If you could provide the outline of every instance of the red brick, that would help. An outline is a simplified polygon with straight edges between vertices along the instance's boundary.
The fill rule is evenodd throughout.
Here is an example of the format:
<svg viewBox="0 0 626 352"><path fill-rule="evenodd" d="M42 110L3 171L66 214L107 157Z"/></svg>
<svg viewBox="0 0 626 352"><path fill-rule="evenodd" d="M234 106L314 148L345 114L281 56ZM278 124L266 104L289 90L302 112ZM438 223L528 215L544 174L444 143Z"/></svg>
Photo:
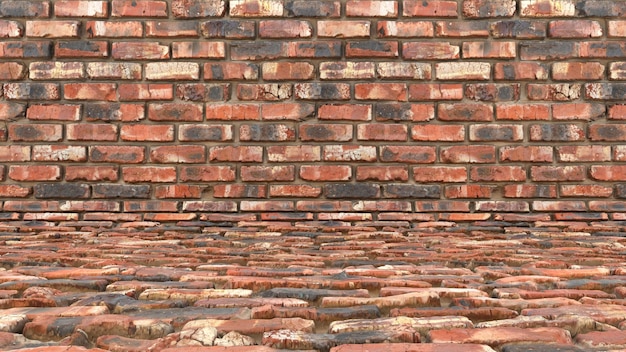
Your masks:
<svg viewBox="0 0 626 352"><path fill-rule="evenodd" d="M177 18L191 18L214 17L222 17L225 13L225 1L223 0L214 1L194 0L174 0L171 4L171 10L173 15Z"/></svg>
<svg viewBox="0 0 626 352"><path fill-rule="evenodd" d="M63 136L63 126L55 124L12 124L8 126L8 137L10 141L41 141L58 142L62 140Z"/></svg>
<svg viewBox="0 0 626 352"><path fill-rule="evenodd" d="M463 99L463 84L433 84L427 83L421 84L409 84L409 100L413 101L434 100L459 100Z"/></svg>
<svg viewBox="0 0 626 352"><path fill-rule="evenodd" d="M215 185L213 188L213 193L214 197L219 198L265 198L267 193L267 185L250 185L232 184L227 185Z"/></svg>
<svg viewBox="0 0 626 352"><path fill-rule="evenodd" d="M325 145L323 151L323 161L375 161L377 158L376 147L372 146L346 145Z"/></svg>
<svg viewBox="0 0 626 352"><path fill-rule="evenodd" d="M370 180L377 181L407 181L409 177L407 167L403 166L357 166L356 171L356 175L357 181L366 181Z"/></svg>
<svg viewBox="0 0 626 352"><path fill-rule="evenodd" d="M496 120L550 120L550 105L532 104L512 104L500 105L500 104L496 106Z"/></svg>
<svg viewBox="0 0 626 352"><path fill-rule="evenodd" d="M26 117L31 120L47 120L70 121L76 121L80 120L81 112L81 105L65 104L32 104L27 108Z"/></svg>
<svg viewBox="0 0 626 352"><path fill-rule="evenodd" d="M580 98L581 94L581 84L527 84L527 95L530 100L566 101L571 101Z"/></svg>
<svg viewBox="0 0 626 352"><path fill-rule="evenodd" d="M175 146L162 146L150 148L150 162L159 163L203 163L207 161L206 153L206 149L204 146L196 145L177 145Z"/></svg>
<svg viewBox="0 0 626 352"><path fill-rule="evenodd" d="M349 100L351 97L350 84L344 83L327 83L298 83L294 84L295 98L302 100Z"/></svg>
<svg viewBox="0 0 626 352"><path fill-rule="evenodd" d="M133 183L144 182L154 183L171 182L176 182L176 168L172 167L164 167L142 166L137 166L135 167L122 167L122 177L125 182Z"/></svg>
<svg viewBox="0 0 626 352"><path fill-rule="evenodd" d="M434 163L436 159L436 151L435 147L427 146L380 146L380 160L383 162L392 162L409 163L413 164L418 163Z"/></svg>
<svg viewBox="0 0 626 352"><path fill-rule="evenodd" d="M549 66L545 64L532 62L509 62L505 63L501 62L497 62L494 66L494 79L499 80L547 80L549 76Z"/></svg>
<svg viewBox="0 0 626 352"><path fill-rule="evenodd" d="M560 188L560 192L559 192L562 197L610 197L613 193L613 189L614 188L600 185L561 185Z"/></svg>
<svg viewBox="0 0 626 352"><path fill-rule="evenodd" d="M313 198L317 197L322 193L321 187L308 185L270 185L270 197L289 197L306 198L304 197Z"/></svg>
<svg viewBox="0 0 626 352"><path fill-rule="evenodd" d="M145 148L140 146L111 146L102 145L98 146L89 146L89 160L92 162L101 162L121 164L134 163L143 163L145 160Z"/></svg>
<svg viewBox="0 0 626 352"><path fill-rule="evenodd" d="M507 58L511 59L516 57L516 42L508 41L503 41L499 42L463 42L462 52L463 58Z"/></svg>
<svg viewBox="0 0 626 352"><path fill-rule="evenodd" d="M552 78L555 80L562 80L566 81L575 80L597 80L603 78L605 69L604 65L598 62L556 62L552 64Z"/></svg>
<svg viewBox="0 0 626 352"><path fill-rule="evenodd" d="M194 21L180 21L176 22L156 21L144 21L145 29L145 33L146 37L199 37L198 22Z"/></svg>
<svg viewBox="0 0 626 352"><path fill-rule="evenodd" d="M500 161L507 162L553 162L553 148L550 146L511 146L509 147L502 147L499 149Z"/></svg>
<svg viewBox="0 0 626 352"><path fill-rule="evenodd" d="M66 127L67 140L88 141L116 141L118 138L118 126L111 124L88 124L68 124Z"/></svg>
<svg viewBox="0 0 626 352"><path fill-rule="evenodd" d="M398 42L394 41L355 41L353 42L347 42L345 50L345 54L347 58L385 58L383 57L391 58L398 57L399 54L398 49Z"/></svg>
<svg viewBox="0 0 626 352"><path fill-rule="evenodd" d="M463 3L463 15L468 18L484 18L507 17L512 17L515 13L517 8L515 0L465 0Z"/></svg>
<svg viewBox="0 0 626 352"><path fill-rule="evenodd" d="M340 120L363 121L370 121L372 116L372 110L371 105L359 104L325 104L318 107L318 118L321 120Z"/></svg>
<svg viewBox="0 0 626 352"><path fill-rule="evenodd" d="M588 134L591 141L622 141L626 140L626 126L619 124L595 124L589 126L589 130Z"/></svg>
<svg viewBox="0 0 626 352"><path fill-rule="evenodd" d="M16 181L32 182L35 181L57 181L61 179L61 166L33 165L9 165L8 174L9 179Z"/></svg>
<svg viewBox="0 0 626 352"><path fill-rule="evenodd" d="M435 202L431 201L416 201L415 204L416 211L423 212L469 212L469 202L453 201L439 201Z"/></svg>
<svg viewBox="0 0 626 352"><path fill-rule="evenodd" d="M460 48L458 45L454 45L448 42L441 42L410 42L402 44L402 58L409 60L448 60L460 58Z"/></svg>
<svg viewBox="0 0 626 352"><path fill-rule="evenodd" d="M79 38L80 21L26 21L26 29L25 33L27 37L61 38Z"/></svg>
<svg viewBox="0 0 626 352"><path fill-rule="evenodd" d="M162 45L157 42L149 42L113 42L111 45L111 54L114 59L123 60L149 60L170 59L170 50L168 45Z"/></svg>
<svg viewBox="0 0 626 352"><path fill-rule="evenodd" d="M458 6L456 1L433 0L424 1L420 0L403 0L403 16L410 17L458 17L457 5Z"/></svg>
<svg viewBox="0 0 626 352"><path fill-rule="evenodd" d="M427 125L414 125L411 130L411 139L419 141L444 141L448 142L455 141L459 142L465 140L465 126L459 125L437 125L429 124Z"/></svg>
<svg viewBox="0 0 626 352"><path fill-rule="evenodd" d="M470 170L470 176L472 181L485 182L505 182L526 181L526 171L523 167L517 166L473 166Z"/></svg>
<svg viewBox="0 0 626 352"><path fill-rule="evenodd" d="M130 101L153 100L172 100L174 95L172 84L161 84L125 83L119 84L119 97L121 101Z"/></svg>
<svg viewBox="0 0 626 352"><path fill-rule="evenodd" d="M351 0L346 3L346 15L350 17L396 17L398 13L398 3L395 1L381 0L383 1L357 1Z"/></svg>
<svg viewBox="0 0 626 352"><path fill-rule="evenodd" d="M555 20L548 23L549 36L555 38L594 38L603 36L603 31L602 27L598 21L590 20Z"/></svg>
<svg viewBox="0 0 626 352"><path fill-rule="evenodd" d="M604 104L582 103L563 103L559 104L553 104L552 109L552 115L554 120L580 120L593 121L606 115L606 108Z"/></svg>
<svg viewBox="0 0 626 352"><path fill-rule="evenodd" d="M2 62L0 65L0 79L8 81L9 80L19 80L23 79L26 74L27 70L23 64L16 62Z"/></svg>
<svg viewBox="0 0 626 352"><path fill-rule="evenodd" d="M88 38L139 38L143 36L143 24L139 21L110 22L108 21L87 21L85 24L85 29Z"/></svg>
<svg viewBox="0 0 626 352"><path fill-rule="evenodd" d="M406 141L408 133L407 126L400 124L361 124L357 126L357 140L391 141Z"/></svg>
<svg viewBox="0 0 626 352"><path fill-rule="evenodd" d="M93 100L116 101L117 99L116 83L68 83L64 85L64 98L70 100Z"/></svg>
<svg viewBox="0 0 626 352"><path fill-rule="evenodd" d="M626 159L626 146L620 145L618 145L613 147L613 160L616 161L625 161ZM608 146L598 146L598 148L608 148ZM600 159L600 155L596 155L596 158Z"/></svg>
<svg viewBox="0 0 626 352"><path fill-rule="evenodd" d="M380 103L375 105L375 119L378 121L406 121L423 122L433 120L435 116L434 104L429 103L423 104L401 103Z"/></svg>
<svg viewBox="0 0 626 352"><path fill-rule="evenodd" d="M111 17L168 17L167 6L167 1L147 0L112 0L111 5Z"/></svg>
<svg viewBox="0 0 626 352"><path fill-rule="evenodd" d="M504 20L491 23L491 32L493 37L498 38L534 39L539 39L547 37L547 23L542 21L524 20Z"/></svg>
<svg viewBox="0 0 626 352"><path fill-rule="evenodd" d="M621 120L626 119L626 105L623 105L618 104L614 105L608 106L608 114L607 118L610 120Z"/></svg>
<svg viewBox="0 0 626 352"><path fill-rule="evenodd" d="M348 181L352 179L352 169L350 166L342 165L301 165L299 173L299 177L304 180L309 181Z"/></svg>
<svg viewBox="0 0 626 352"><path fill-rule="evenodd" d="M84 146L62 145L35 145L33 148L33 155L32 157L34 161L70 161L83 162L87 160L86 148Z"/></svg>
<svg viewBox="0 0 626 352"><path fill-rule="evenodd" d="M230 182L235 180L235 168L232 166L188 166L180 168L180 174L179 178L181 182L213 182L217 181L222 182Z"/></svg>
<svg viewBox="0 0 626 352"><path fill-rule="evenodd" d="M345 124L302 124L299 128L299 132L300 140L305 141L349 141L353 139L353 126Z"/></svg>
<svg viewBox="0 0 626 352"><path fill-rule="evenodd" d="M89 57L94 58L109 57L108 44L106 41L61 41L56 43L54 49L55 57L60 58L84 58Z"/></svg>
<svg viewBox="0 0 626 352"><path fill-rule="evenodd" d="M209 161L224 161L247 162L263 162L263 147L255 146L222 146L220 147L211 147L209 153Z"/></svg>
<svg viewBox="0 0 626 352"><path fill-rule="evenodd" d="M318 37L347 38L370 37L370 28L371 24L370 21L318 21L317 26L317 33Z"/></svg>
<svg viewBox="0 0 626 352"><path fill-rule="evenodd" d="M491 198L492 192L492 187L488 186L480 185L460 185L456 186L446 186L445 189L444 194L446 198L454 199L461 198Z"/></svg>
<svg viewBox="0 0 626 352"><path fill-rule="evenodd" d="M609 79L614 80L625 80L626 78L626 62L613 62L609 64Z"/></svg>
<svg viewBox="0 0 626 352"><path fill-rule="evenodd" d="M443 103L438 105L438 116L441 121L493 121L493 106L489 104L456 103L451 104L449 103Z"/></svg>
<svg viewBox="0 0 626 352"><path fill-rule="evenodd" d="M602 181L626 181L626 166L620 165L594 165L590 167L590 175L593 180Z"/></svg>
<svg viewBox="0 0 626 352"><path fill-rule="evenodd" d="M264 20L259 22L259 36L262 38L310 38L312 35L312 26L308 21L296 20Z"/></svg>
<svg viewBox="0 0 626 352"><path fill-rule="evenodd" d="M314 78L314 67L312 64L305 62L274 62L272 63L265 63L262 65L263 79L271 81L296 80L300 81L303 80L308 80Z"/></svg>
<svg viewBox="0 0 626 352"><path fill-rule="evenodd" d="M533 211L541 212L542 211L554 212L555 211L588 211L585 202L581 201L532 201L532 207Z"/></svg>
<svg viewBox="0 0 626 352"><path fill-rule="evenodd" d="M315 112L315 105L308 103L293 103L286 102L282 103L270 103L261 105L261 115L263 120L288 120L301 121L312 116Z"/></svg>
<svg viewBox="0 0 626 352"><path fill-rule="evenodd" d="M544 124L540 125L530 125L530 141L580 141L585 139L585 131L577 125L573 124Z"/></svg>
<svg viewBox="0 0 626 352"><path fill-rule="evenodd" d="M293 181L295 178L295 170L294 166L291 165L287 166L241 166L241 177L242 181L249 182L270 181L268 182L283 181Z"/></svg>
<svg viewBox="0 0 626 352"><path fill-rule="evenodd" d="M481 21L472 22L468 21L462 22L440 21L435 23L435 32L438 37L489 37L489 28L488 23Z"/></svg>
<svg viewBox="0 0 626 352"><path fill-rule="evenodd" d="M458 146L444 147L440 148L440 158L442 162L447 163L493 163L496 159L496 153L495 146L487 145L471 145L467 146Z"/></svg>
<svg viewBox="0 0 626 352"><path fill-rule="evenodd" d="M240 206L240 210L243 211L265 212L272 211L295 211L295 204L291 201L241 201Z"/></svg>
<svg viewBox="0 0 626 352"><path fill-rule="evenodd" d="M225 58L225 44L222 42L174 42L172 45L172 58L175 59L187 58L206 59L210 59Z"/></svg>
<svg viewBox="0 0 626 352"><path fill-rule="evenodd" d="M174 129L172 125L150 125L136 124L134 125L122 125L120 132L120 138L125 141L174 141Z"/></svg>
<svg viewBox="0 0 626 352"><path fill-rule="evenodd" d="M29 196L32 192L31 187L21 187L23 186L8 184L10 185L0 185L0 197L13 198L24 198Z"/></svg>
<svg viewBox="0 0 626 352"><path fill-rule="evenodd" d="M48 41L32 41L26 42L4 41L0 43L0 58L22 58L26 57L31 58L49 58L52 54L52 42Z"/></svg>
<svg viewBox="0 0 626 352"><path fill-rule="evenodd" d="M267 149L268 160L271 162L283 162L306 161L321 161L321 146L301 145L296 146L268 146Z"/></svg>
<svg viewBox="0 0 626 352"><path fill-rule="evenodd" d="M486 83L481 83L479 84L466 84L465 95L468 98L476 101L488 101L492 102L511 101L518 101L520 97L520 83L508 84Z"/></svg>
<svg viewBox="0 0 626 352"><path fill-rule="evenodd" d="M565 181L582 181L585 179L586 169L584 166L532 166L530 171L532 180L541 182L546 181L559 181L557 182Z"/></svg>
<svg viewBox="0 0 626 352"><path fill-rule="evenodd" d="M241 125L239 129L239 137L240 141L294 141L296 138L296 134L295 129L291 126L283 124L247 124L245 125Z"/></svg>
<svg viewBox="0 0 626 352"><path fill-rule="evenodd" d="M207 80L253 80L258 78L259 74L258 65L250 63L227 62L225 63L208 63L204 64L204 78Z"/></svg>
<svg viewBox="0 0 626 352"><path fill-rule="evenodd" d="M230 121L243 120L260 120L260 112L258 104L207 104L205 112L207 120L226 120Z"/></svg>
<svg viewBox="0 0 626 352"><path fill-rule="evenodd" d="M237 99L245 101L280 101L290 99L293 94L291 84L280 83L262 84L247 84L241 83L237 85Z"/></svg>
<svg viewBox="0 0 626 352"><path fill-rule="evenodd" d="M434 36L434 28L432 23L427 21L378 21L376 30L377 36L385 38L389 37L410 38L425 38Z"/></svg>
<svg viewBox="0 0 626 352"><path fill-rule="evenodd" d="M23 36L24 30L23 26L19 22L10 20L0 20L0 38L18 38Z"/></svg>
<svg viewBox="0 0 626 352"><path fill-rule="evenodd" d="M197 199L201 198L203 188L202 186L188 185L162 185L155 187L155 197L158 199L177 199L175 198L184 199Z"/></svg>
<svg viewBox="0 0 626 352"><path fill-rule="evenodd" d="M530 212L530 207L528 202L520 201L479 201L475 203L476 211L491 212Z"/></svg>
<svg viewBox="0 0 626 352"><path fill-rule="evenodd" d="M201 104L181 103L168 103L160 104L152 103L148 105L148 119L155 121L203 121L203 107Z"/></svg>
<svg viewBox="0 0 626 352"><path fill-rule="evenodd" d="M570 1L561 1L539 0L523 0L520 4L520 15L523 17L572 17L576 15L576 9L574 3Z"/></svg>
<svg viewBox="0 0 626 352"><path fill-rule="evenodd" d="M36 80L71 80L83 78L84 74L84 68L83 63L79 62L34 62L29 64L29 78Z"/></svg>
<svg viewBox="0 0 626 352"><path fill-rule="evenodd" d="M407 101L407 89L406 84L400 83L357 83L355 86L355 98L358 100L382 100L403 101Z"/></svg>
<svg viewBox="0 0 626 352"><path fill-rule="evenodd" d="M0 148L0 162L23 162L31 160L31 146L13 145L7 145L9 146L2 145Z"/></svg>

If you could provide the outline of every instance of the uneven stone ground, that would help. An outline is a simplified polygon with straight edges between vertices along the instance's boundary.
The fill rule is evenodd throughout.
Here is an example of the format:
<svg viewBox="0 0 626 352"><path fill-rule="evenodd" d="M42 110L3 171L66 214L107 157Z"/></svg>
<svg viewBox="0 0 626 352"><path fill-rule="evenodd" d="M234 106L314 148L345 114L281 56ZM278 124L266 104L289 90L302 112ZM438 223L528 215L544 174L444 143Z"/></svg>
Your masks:
<svg viewBox="0 0 626 352"><path fill-rule="evenodd" d="M243 223L232 227L199 222L164 224L141 222L116 225L106 222L78 222L56 225L33 222L0 224L0 350L35 351L242 351L310 350L341 352L356 351L626 351L626 232L620 223L584 224L560 223L511 224L483 223L461 226L452 223L380 224L311 223L299 226L277 223Z"/></svg>

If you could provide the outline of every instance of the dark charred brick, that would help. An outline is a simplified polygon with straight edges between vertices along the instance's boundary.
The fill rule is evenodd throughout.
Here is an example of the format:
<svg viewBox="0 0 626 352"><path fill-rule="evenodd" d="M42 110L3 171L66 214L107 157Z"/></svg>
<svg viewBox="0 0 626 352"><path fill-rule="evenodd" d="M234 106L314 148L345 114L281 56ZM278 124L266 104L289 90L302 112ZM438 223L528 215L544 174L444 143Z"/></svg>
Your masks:
<svg viewBox="0 0 626 352"><path fill-rule="evenodd" d="M582 348L578 347L574 345L570 345L546 344L537 343L527 344L512 343L502 346L502 352L585 352L586 350Z"/></svg>
<svg viewBox="0 0 626 352"><path fill-rule="evenodd" d="M0 17L35 17L44 18L49 17L49 5L47 1L2 1L0 4Z"/></svg>
<svg viewBox="0 0 626 352"><path fill-rule="evenodd" d="M540 125L531 125L531 140L551 141L556 142L573 141L582 140L584 137L584 131L575 125L567 124L544 124Z"/></svg>
<svg viewBox="0 0 626 352"><path fill-rule="evenodd" d="M295 0L288 0L285 4L285 9L290 17L336 17L339 15L340 7L337 2L329 1L317 1Z"/></svg>
<svg viewBox="0 0 626 352"><path fill-rule="evenodd" d="M391 184L389 185L383 185L383 196L391 198L416 198L439 199L441 196L441 186L435 185L421 185L399 184Z"/></svg>
<svg viewBox="0 0 626 352"><path fill-rule="evenodd" d="M137 198L146 199L150 197L150 191L151 187L148 185L128 185L106 184L100 184L96 185L93 185L93 198L124 198L135 199Z"/></svg>
<svg viewBox="0 0 626 352"><path fill-rule="evenodd" d="M576 15L584 17L623 17L626 13L626 3L620 1L602 0L579 0L575 3L576 11Z"/></svg>
<svg viewBox="0 0 626 352"><path fill-rule="evenodd" d="M521 39L534 38L545 38L547 35L547 28L545 22L535 21L513 20L506 20L504 21L499 21L491 24L491 31L493 36L497 38L517 38Z"/></svg>
<svg viewBox="0 0 626 352"><path fill-rule="evenodd" d="M357 42L351 42L347 43L346 48L346 56L351 57L394 57L398 55L398 47L397 42L366 41L359 41Z"/></svg>
<svg viewBox="0 0 626 352"><path fill-rule="evenodd" d="M374 110L375 119L385 121L385 120L396 121L411 121L413 118L413 114L411 110L411 104L397 103L392 103L388 104L376 104Z"/></svg>
<svg viewBox="0 0 626 352"><path fill-rule="evenodd" d="M24 117L26 112L26 105L21 103L11 102L4 102L0 104L0 111L2 111L1 118L0 116L0 121L11 120L16 119L20 117ZM0 89L0 96L2 95L2 91Z"/></svg>
<svg viewBox="0 0 626 352"><path fill-rule="evenodd" d="M593 125L589 127L589 136L590 140L595 141L626 141L626 126L622 124L599 124L597 125Z"/></svg>
<svg viewBox="0 0 626 352"><path fill-rule="evenodd" d="M31 42L0 42L0 57L9 58L49 58L52 54L52 43L49 41L35 41Z"/></svg>
<svg viewBox="0 0 626 352"><path fill-rule="evenodd" d="M295 128L280 124L255 124L251 125L247 125L241 126L240 135L240 140L253 141L290 141L295 140Z"/></svg>
<svg viewBox="0 0 626 352"><path fill-rule="evenodd" d="M470 139L478 141L515 141L523 139L523 134L521 125L475 125L470 127Z"/></svg>
<svg viewBox="0 0 626 352"><path fill-rule="evenodd" d="M249 42L235 43L231 44L231 58L234 60L267 60L280 58L286 56L284 43L280 41L256 41L254 42Z"/></svg>
<svg viewBox="0 0 626 352"><path fill-rule="evenodd" d="M296 42L291 44L293 49L294 50L290 50L296 54L291 56L309 58L326 58L341 57L342 53L342 46L341 42Z"/></svg>
<svg viewBox="0 0 626 352"><path fill-rule="evenodd" d="M325 187L325 194L327 198L365 199L374 198L380 197L380 186L375 184L367 184L327 184Z"/></svg>
<svg viewBox="0 0 626 352"><path fill-rule="evenodd" d="M221 20L214 20L212 21L208 21L201 24L201 32L204 37L209 38L245 39L250 39L254 38L256 34L254 21L243 21Z"/></svg>
<svg viewBox="0 0 626 352"><path fill-rule="evenodd" d="M93 120L112 121L120 121L120 104L116 103L88 103L84 105L84 114L85 118Z"/></svg>
<svg viewBox="0 0 626 352"><path fill-rule="evenodd" d="M626 99L626 83L589 83L585 85L585 94L587 98L598 100L622 100Z"/></svg>
<svg viewBox="0 0 626 352"><path fill-rule="evenodd" d="M523 60L567 60L578 56L578 47L576 42L564 41L550 41L546 42L528 42L520 44L520 58Z"/></svg>
<svg viewBox="0 0 626 352"><path fill-rule="evenodd" d="M515 101L519 100L520 94L520 84L466 84L465 94L467 98L479 101L490 101L494 102L507 101ZM507 74L505 70L505 75Z"/></svg>
<svg viewBox="0 0 626 352"><path fill-rule="evenodd" d="M59 91L59 85L52 83L11 83L4 85L4 94L6 98L22 100L55 100L60 98Z"/></svg>
<svg viewBox="0 0 626 352"><path fill-rule="evenodd" d="M180 130L181 135L182 135L181 139L188 141L222 141L226 139L224 133L224 128L221 126L216 126L199 125L195 126L186 126L184 129Z"/></svg>
<svg viewBox="0 0 626 352"><path fill-rule="evenodd" d="M90 189L89 185L83 184L59 184L54 183L50 184L38 184L34 186L34 194L36 198L45 199L70 199L75 198L79 199L84 198L88 198L90 194Z"/></svg>
<svg viewBox="0 0 626 352"><path fill-rule="evenodd" d="M463 14L469 18L482 18L505 17L511 17L515 14L516 8L516 0L502 0L498 1L482 0L474 0L470 2L464 0L463 7Z"/></svg>
<svg viewBox="0 0 626 352"><path fill-rule="evenodd" d="M626 184L617 184L615 187L615 196L618 198L626 198Z"/></svg>
<svg viewBox="0 0 626 352"><path fill-rule="evenodd" d="M73 51L80 52L84 52L80 55L87 55L90 53L100 54L102 47L99 43L90 41L62 41L57 43L57 48L63 50Z"/></svg>
<svg viewBox="0 0 626 352"><path fill-rule="evenodd" d="M316 301L323 297L364 297L364 293L367 294L367 291L359 290L341 290L319 289L295 288L274 288L260 293L260 297L287 298L294 298L309 301Z"/></svg>

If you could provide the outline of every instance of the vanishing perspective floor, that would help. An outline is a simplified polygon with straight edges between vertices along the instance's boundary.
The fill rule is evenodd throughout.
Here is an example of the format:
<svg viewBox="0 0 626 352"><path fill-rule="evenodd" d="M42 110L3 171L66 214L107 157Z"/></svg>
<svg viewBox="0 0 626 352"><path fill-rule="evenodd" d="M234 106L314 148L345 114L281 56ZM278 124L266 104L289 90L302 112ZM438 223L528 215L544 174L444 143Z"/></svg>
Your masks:
<svg viewBox="0 0 626 352"><path fill-rule="evenodd" d="M480 223L465 226L445 222L384 224L308 223L295 226L282 223L242 223L232 226L200 222L165 224L146 222L115 224L107 222L73 222L53 226L44 222L0 224L0 351L252 351L302 350L344 352L385 351L517 352L526 351L626 351L626 223L577 224L561 223L508 224Z"/></svg>

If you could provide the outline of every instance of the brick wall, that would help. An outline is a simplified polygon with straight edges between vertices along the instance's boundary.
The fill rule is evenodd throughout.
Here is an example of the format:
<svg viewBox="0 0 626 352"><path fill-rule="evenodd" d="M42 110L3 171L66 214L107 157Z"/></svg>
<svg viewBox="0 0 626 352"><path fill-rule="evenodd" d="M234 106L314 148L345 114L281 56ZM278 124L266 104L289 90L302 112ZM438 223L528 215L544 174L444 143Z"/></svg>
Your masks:
<svg viewBox="0 0 626 352"><path fill-rule="evenodd" d="M52 221L260 221L436 221L589 221L626 219L626 85L626 2L594 0L336 1L282 0L117 0L109 1L0 1L0 26L0 214L3 221L43 220Z"/></svg>

